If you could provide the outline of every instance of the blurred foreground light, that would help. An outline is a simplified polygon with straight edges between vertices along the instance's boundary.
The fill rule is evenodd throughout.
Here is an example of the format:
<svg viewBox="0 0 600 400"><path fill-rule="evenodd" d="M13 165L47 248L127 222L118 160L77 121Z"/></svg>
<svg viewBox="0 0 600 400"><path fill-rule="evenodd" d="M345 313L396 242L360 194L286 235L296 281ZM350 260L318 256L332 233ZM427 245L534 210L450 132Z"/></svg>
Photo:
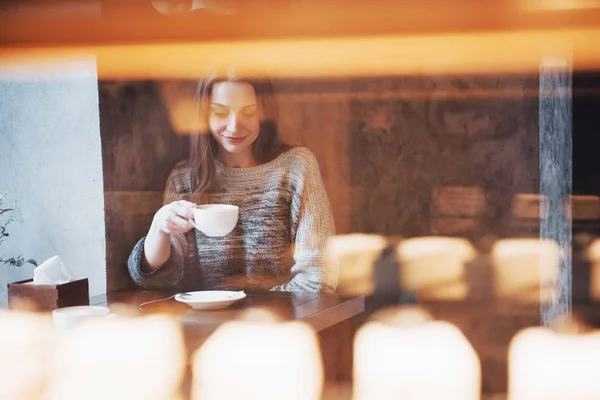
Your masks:
<svg viewBox="0 0 600 400"><path fill-rule="evenodd" d="M229 0L150 0L156 10L165 15L175 15L203 9L216 13L228 15L236 12L236 6L235 1Z"/></svg>
<svg viewBox="0 0 600 400"><path fill-rule="evenodd" d="M96 400L105 399L118 400L122 399L159 400L178 398L183 374L185 356L182 337L179 326L173 319L165 316L149 316L140 318L124 318L93 320L87 321L64 337L57 346L51 384L47 398L51 400Z"/></svg>
<svg viewBox="0 0 600 400"><path fill-rule="evenodd" d="M512 216L518 219L538 220L546 218L548 214L548 199L546 195L532 194L516 194L513 199L511 206L511 212Z"/></svg>
<svg viewBox="0 0 600 400"><path fill-rule="evenodd" d="M308 325L300 322L275 322L275 317L228 322L217 329L194 355L193 364L193 388L192 399L197 400L207 400L243 398L268 400L272 399L303 400L320 399L323 388L323 369L316 335Z"/></svg>
<svg viewBox="0 0 600 400"><path fill-rule="evenodd" d="M480 363L476 353L468 341L457 327L447 322L433 321L422 312L416 309L397 309L380 313L379 321L368 322L357 333L354 345L354 400L412 399L427 400L476 400L480 398Z"/></svg>
<svg viewBox="0 0 600 400"><path fill-rule="evenodd" d="M600 239L595 239L588 248L586 252L586 256L590 263L590 284L589 289L591 298L596 301L600 301Z"/></svg>
<svg viewBox="0 0 600 400"><path fill-rule="evenodd" d="M406 289L416 291L419 299L426 300L461 300L467 297L469 290L468 284L465 279L465 271L466 263L476 257L477 253L469 241L465 239L445 237L421 237L401 241L397 247L397 257L401 264L401 282Z"/></svg>
<svg viewBox="0 0 600 400"><path fill-rule="evenodd" d="M600 0L520 0L519 4L522 9L533 11L535 10L544 11L575 10L586 9L600 8Z"/></svg>
<svg viewBox="0 0 600 400"><path fill-rule="evenodd" d="M600 331L596 330L582 334L558 333L549 328L541 328L537 327L523 330L514 337L509 347L509 365L508 400L517 400L579 399L583 400L600 399L600 381L599 377L600 365Z"/></svg>
<svg viewBox="0 0 600 400"><path fill-rule="evenodd" d="M102 80L137 79L199 78L215 62L239 65L238 72L240 76L263 76L267 65L272 77L294 77L385 76L433 74L519 73L527 72L538 73L542 58L557 51L575 54L578 69L592 69L600 66L600 52L596 44L600 42L600 29L566 29L562 30L536 30L493 32L476 32L445 34L363 37L337 37L313 39L299 39L241 40L167 44L163 43L132 45L109 45L61 47L4 47L0 49L0 65L26 61L36 63L48 58L61 58L81 54L95 55L98 60L98 77Z"/></svg>
<svg viewBox="0 0 600 400"><path fill-rule="evenodd" d="M495 243L492 249L492 253L495 295L501 297L528 303L550 303L556 292L555 281L558 273L560 252L558 244L552 240L531 238L522 239L504 239Z"/></svg>
<svg viewBox="0 0 600 400"><path fill-rule="evenodd" d="M338 271L339 273L338 291L345 295L368 295L372 294L375 288L374 281L374 265L388 244L384 236L364 234L349 234L347 235L339 235L332 237L329 241L325 255L325 262L331 270Z"/></svg>
<svg viewBox="0 0 600 400"><path fill-rule="evenodd" d="M171 124L175 132L182 134L200 133L208 131L205 121L201 116L199 101L195 97L195 93L197 82L193 81L162 81L159 83L162 99L168 113Z"/></svg>
<svg viewBox="0 0 600 400"><path fill-rule="evenodd" d="M600 197L591 195L570 195L565 199L564 210L566 216L573 219L574 221L583 220L600 220Z"/></svg>
<svg viewBox="0 0 600 400"><path fill-rule="evenodd" d="M15 400L36 400L42 398L51 357L51 352L53 343L53 332L51 320L48 316L42 316L37 314L12 311L0 311L0 399Z"/></svg>
<svg viewBox="0 0 600 400"><path fill-rule="evenodd" d="M389 270L382 276L398 279L398 285L403 289L417 292L418 299L437 300L461 300L467 297L469 290L468 285L464 278L466 264L478 254L467 239L444 237L422 237L403 240L395 246L395 258L398 262L385 265L385 268L398 268L398 275ZM330 239L325 257L325 261L329 267L339 271L338 291L345 295L372 295L375 290L376 273L375 268L384 251L389 245L387 239L382 236L363 234L337 235Z"/></svg>
<svg viewBox="0 0 600 400"><path fill-rule="evenodd" d="M34 58L24 57L19 57L11 59L2 59L0 48L0 79L5 79L17 81L21 80L26 82L39 81L46 81L54 79L77 80L97 80L97 68L96 59L93 53L70 53L62 55L50 55L47 57Z"/></svg>

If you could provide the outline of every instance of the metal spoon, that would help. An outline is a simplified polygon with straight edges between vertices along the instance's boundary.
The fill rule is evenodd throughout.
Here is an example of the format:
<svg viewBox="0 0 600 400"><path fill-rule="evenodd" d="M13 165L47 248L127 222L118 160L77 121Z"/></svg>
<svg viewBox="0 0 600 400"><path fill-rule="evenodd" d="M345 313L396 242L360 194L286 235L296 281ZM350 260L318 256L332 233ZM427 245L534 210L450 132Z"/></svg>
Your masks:
<svg viewBox="0 0 600 400"><path fill-rule="evenodd" d="M187 293L183 292L185 293L178 293L168 297L156 300L145 302L139 305L139 308L141 308L146 305L153 303L155 303L165 301L172 299L178 295L181 295L181 297L189 297L190 295L191 294Z"/></svg>

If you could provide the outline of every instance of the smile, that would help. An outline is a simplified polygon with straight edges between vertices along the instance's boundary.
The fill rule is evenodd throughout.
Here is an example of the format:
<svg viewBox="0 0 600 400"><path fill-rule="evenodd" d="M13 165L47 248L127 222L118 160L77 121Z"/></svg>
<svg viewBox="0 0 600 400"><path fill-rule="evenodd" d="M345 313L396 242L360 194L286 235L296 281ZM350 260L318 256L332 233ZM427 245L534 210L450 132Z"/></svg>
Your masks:
<svg viewBox="0 0 600 400"><path fill-rule="evenodd" d="M223 136L223 138L229 142L234 144L243 142L245 140L246 136L236 137L231 137Z"/></svg>

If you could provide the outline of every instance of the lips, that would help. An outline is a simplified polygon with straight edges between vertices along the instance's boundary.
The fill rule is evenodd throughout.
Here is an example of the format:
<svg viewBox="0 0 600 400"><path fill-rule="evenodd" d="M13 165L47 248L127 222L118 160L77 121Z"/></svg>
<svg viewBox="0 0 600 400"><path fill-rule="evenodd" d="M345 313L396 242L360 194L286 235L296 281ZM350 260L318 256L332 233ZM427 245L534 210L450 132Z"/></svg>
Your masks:
<svg viewBox="0 0 600 400"><path fill-rule="evenodd" d="M224 139L228 142L232 144L238 144L244 141L246 137L247 136L237 137L231 137L223 136Z"/></svg>

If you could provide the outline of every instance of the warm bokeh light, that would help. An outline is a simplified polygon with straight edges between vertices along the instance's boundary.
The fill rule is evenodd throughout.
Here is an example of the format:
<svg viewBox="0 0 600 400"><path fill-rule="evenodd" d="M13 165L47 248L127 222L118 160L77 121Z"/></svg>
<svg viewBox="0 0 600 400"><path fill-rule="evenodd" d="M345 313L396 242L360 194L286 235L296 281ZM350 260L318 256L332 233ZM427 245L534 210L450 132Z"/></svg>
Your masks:
<svg viewBox="0 0 600 400"><path fill-rule="evenodd" d="M465 279L465 264L478 255L473 247L467 239L444 237L421 237L404 240L397 245L397 259L402 263L401 274L401 281L407 289L417 291L418 299L443 300L461 300L467 297L469 290L468 283Z"/></svg>
<svg viewBox="0 0 600 400"><path fill-rule="evenodd" d="M268 74L275 77L289 77L386 76L424 74L461 74L531 72L538 71L542 58L546 56L565 57L569 59L576 53L578 68L589 69L600 65L600 55L596 45L600 40L600 29L532 30L523 31L477 32L409 36L336 37L312 39L293 39L207 42L133 45L52 47L29 48L25 47L5 47L0 50L0 69L9 64L40 63L48 59L59 60L82 56L96 56L98 61L98 77L103 80L138 79L198 78L215 62L238 65L237 74L252 76Z"/></svg>
<svg viewBox="0 0 600 400"><path fill-rule="evenodd" d="M586 256L590 263L590 280L589 285L590 295L593 300L600 301L600 239L595 239L591 244L586 251Z"/></svg>
<svg viewBox="0 0 600 400"><path fill-rule="evenodd" d="M226 323L217 329L194 355L193 364L193 389L192 398L196 400L208 400L246 398L268 400L272 399L309 400L320 399L323 387L323 370L316 336L310 327L300 322L277 322L252 319L245 321L234 321Z"/></svg>
<svg viewBox="0 0 600 400"><path fill-rule="evenodd" d="M596 0L520 0L518 3L521 8L525 10L539 10L550 11L565 10L588 9L600 8L600 1Z"/></svg>
<svg viewBox="0 0 600 400"><path fill-rule="evenodd" d="M523 220L537 220L546 218L548 214L548 200L547 196L538 194L515 194L511 207L511 213L513 217Z"/></svg>
<svg viewBox="0 0 600 400"><path fill-rule="evenodd" d="M365 295L372 294L374 290L374 265L381 255L388 243L384 237L378 235L358 234L337 235L330 239L324 259L326 264L332 269L339 272L338 291L346 295Z"/></svg>
<svg viewBox="0 0 600 400"><path fill-rule="evenodd" d="M87 321L64 337L57 346L55 361L52 367L52 381L47 398L51 400L111 399L115 400L126 399L162 400L178 398L185 363L183 341L179 326L173 319L165 316L149 316L140 318L124 318L93 320Z"/></svg>
<svg viewBox="0 0 600 400"><path fill-rule="evenodd" d="M196 82L192 81L161 81L159 84L162 99L169 116L170 121L174 131L180 134L200 133L208 131L205 119L201 117L199 102L196 100L194 95L196 87Z"/></svg>
<svg viewBox="0 0 600 400"><path fill-rule="evenodd" d="M431 321L414 314L418 311L408 309L392 312L382 321L367 322L357 333L354 346L354 400L416 399L423 400L478 400L480 396L480 366L478 357L468 341L457 327L447 322Z"/></svg>
<svg viewBox="0 0 600 400"><path fill-rule="evenodd" d="M600 369L600 330L582 334L572 334L556 333L547 328L529 328L516 335L512 340L509 351L509 377L508 400L585 399L600 399L600 381L597 376Z"/></svg>
<svg viewBox="0 0 600 400"><path fill-rule="evenodd" d="M41 399L44 391L52 353L53 335L51 319L46 315L42 315L12 311L0 310L0 399L21 400Z"/></svg>
<svg viewBox="0 0 600 400"><path fill-rule="evenodd" d="M571 195L566 198L564 206L565 208L564 212L566 216L576 221L579 220L596 220L600 219L600 197L591 195Z"/></svg>
<svg viewBox="0 0 600 400"><path fill-rule="evenodd" d="M497 241L492 248L492 254L495 292L497 296L513 300L536 303L550 303L557 290L554 284L558 273L560 250L558 244L551 240L542 240L534 238L525 238L523 239L506 239Z"/></svg>

